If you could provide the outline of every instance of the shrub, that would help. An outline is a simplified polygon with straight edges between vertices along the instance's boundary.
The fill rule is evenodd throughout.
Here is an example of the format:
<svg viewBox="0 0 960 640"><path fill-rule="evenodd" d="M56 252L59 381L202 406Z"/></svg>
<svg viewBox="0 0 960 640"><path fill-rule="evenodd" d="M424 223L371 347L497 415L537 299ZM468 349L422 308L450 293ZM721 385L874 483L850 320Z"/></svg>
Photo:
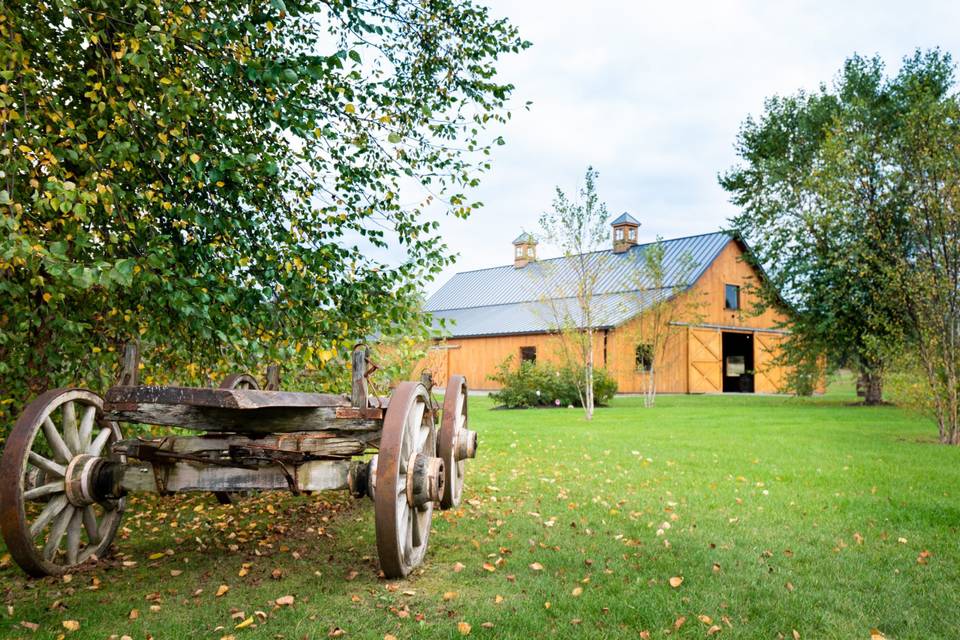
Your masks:
<svg viewBox="0 0 960 640"><path fill-rule="evenodd" d="M491 398L500 405L509 408L524 408L542 406L582 406L578 386L583 372L573 367L557 367L549 363L541 363L521 362L519 366L514 366L512 355L499 365L497 373L488 377L502 386L501 390L490 394ZM595 369L594 374L594 388L595 402L597 406L605 405L617 391L616 381L603 369Z"/></svg>

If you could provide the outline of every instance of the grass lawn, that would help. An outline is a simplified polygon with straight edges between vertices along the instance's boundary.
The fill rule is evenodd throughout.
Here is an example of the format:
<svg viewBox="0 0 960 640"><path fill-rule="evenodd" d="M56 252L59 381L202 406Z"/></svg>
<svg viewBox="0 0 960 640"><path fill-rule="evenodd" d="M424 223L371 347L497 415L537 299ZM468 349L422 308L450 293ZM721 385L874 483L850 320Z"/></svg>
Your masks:
<svg viewBox="0 0 960 640"><path fill-rule="evenodd" d="M427 562L410 580L388 583L377 578L372 504L339 494L296 498L274 495L251 498L234 507L220 507L211 496L134 497L110 561L66 579L27 580L7 558L0 562L0 637L103 638L126 635L136 638L325 638L342 628L344 638L451 638L469 630L471 637L506 638L655 638L870 638L874 628L889 638L960 638L960 450L935 445L935 427L891 407L855 408L849 384L823 398L662 396L655 409L643 409L641 398L618 398L587 424L578 410L493 411L487 398L471 397L471 426L481 434L478 458L469 469L463 508L435 516ZM276 598L294 595L293 606L275 606ZM80 630L68 633L60 624L78 620ZM40 625L35 632L21 626L21 620Z"/></svg>

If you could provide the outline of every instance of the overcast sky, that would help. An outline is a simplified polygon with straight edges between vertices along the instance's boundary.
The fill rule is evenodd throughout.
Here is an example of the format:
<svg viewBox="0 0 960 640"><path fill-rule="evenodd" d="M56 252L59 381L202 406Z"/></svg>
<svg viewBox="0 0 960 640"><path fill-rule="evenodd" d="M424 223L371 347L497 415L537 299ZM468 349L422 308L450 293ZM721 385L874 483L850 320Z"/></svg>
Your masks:
<svg viewBox="0 0 960 640"><path fill-rule="evenodd" d="M734 144L739 125L747 115L760 113L764 97L814 88L831 80L850 54L880 55L894 73L903 57L917 48L937 47L960 57L960 1L788 1L784 0L581 2L487 0L494 14L509 17L533 47L501 63L502 78L516 84L514 118L502 132L508 144L494 149L493 168L475 194L486 205L467 220L443 219L442 228L448 245L459 255L458 263L426 288L430 294L455 272L511 263L511 242L522 230L537 231L539 214L550 207L555 185L572 192L590 163L600 172L599 191L614 216L626 210L641 222L641 241L709 232L724 227L733 210L715 176L735 162ZM526 100L533 101L529 111L521 109ZM541 246L541 255L557 253Z"/></svg>

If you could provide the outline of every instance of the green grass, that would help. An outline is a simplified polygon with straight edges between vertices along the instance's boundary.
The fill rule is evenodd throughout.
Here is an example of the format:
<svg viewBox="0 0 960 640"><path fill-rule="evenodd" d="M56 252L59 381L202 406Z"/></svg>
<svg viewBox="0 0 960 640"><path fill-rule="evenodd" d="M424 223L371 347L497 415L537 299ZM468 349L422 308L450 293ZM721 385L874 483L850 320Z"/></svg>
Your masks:
<svg viewBox="0 0 960 640"><path fill-rule="evenodd" d="M960 638L960 504L960 450L934 445L935 427L892 407L855 407L851 384L845 383L825 398L661 396L655 409L643 409L641 398L618 398L588 425L577 410L494 411L486 398L470 398L472 426L480 432L479 458L468 469L466 500L461 509L435 517L427 563L410 580L389 583L377 578L372 505L338 494L309 498L266 496L223 508L208 496L133 499L113 560L64 580L29 581L12 565L0 570L0 596L14 611L0 610L0 637L54 637L68 618L82 625L70 638L99 638L127 634L134 638L326 638L333 627L343 628L346 638L452 638L462 621L472 625L471 638L637 638L645 630L654 638L705 638L712 623L720 626L719 638L813 638L869 638L874 627L890 638ZM258 609L268 618L237 631L231 612L252 616ZM273 600L287 594L297 597L293 607L274 607ZM41 625L35 634L18 626L22 619ZM214 595L221 583L231 587L221 598ZM684 578L678 589L668 584L674 576Z"/></svg>

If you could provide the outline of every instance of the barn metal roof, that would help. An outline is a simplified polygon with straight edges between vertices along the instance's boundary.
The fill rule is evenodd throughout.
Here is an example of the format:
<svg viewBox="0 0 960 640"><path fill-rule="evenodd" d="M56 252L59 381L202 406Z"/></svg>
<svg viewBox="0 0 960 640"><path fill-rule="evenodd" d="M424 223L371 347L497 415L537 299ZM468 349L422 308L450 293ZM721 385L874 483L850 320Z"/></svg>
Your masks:
<svg viewBox="0 0 960 640"><path fill-rule="evenodd" d="M624 224L632 224L638 226L641 224L627 212L623 212L620 216L610 223L612 227L613 226Z"/></svg>
<svg viewBox="0 0 960 640"><path fill-rule="evenodd" d="M655 243L637 245L621 253L606 250L575 256L535 261L520 269L510 265L457 273L426 301L425 310L433 315L435 327L440 327L440 319L444 321L444 333L453 337L549 332L556 326L557 309L583 326L576 302L576 272L581 259L586 268L598 275L595 291L595 312L592 324L596 327L614 327L626 321L657 300L663 299L679 286L690 286L698 279L732 237L726 231L674 239L664 240L664 289L652 290L653 283L641 277L645 251Z"/></svg>

